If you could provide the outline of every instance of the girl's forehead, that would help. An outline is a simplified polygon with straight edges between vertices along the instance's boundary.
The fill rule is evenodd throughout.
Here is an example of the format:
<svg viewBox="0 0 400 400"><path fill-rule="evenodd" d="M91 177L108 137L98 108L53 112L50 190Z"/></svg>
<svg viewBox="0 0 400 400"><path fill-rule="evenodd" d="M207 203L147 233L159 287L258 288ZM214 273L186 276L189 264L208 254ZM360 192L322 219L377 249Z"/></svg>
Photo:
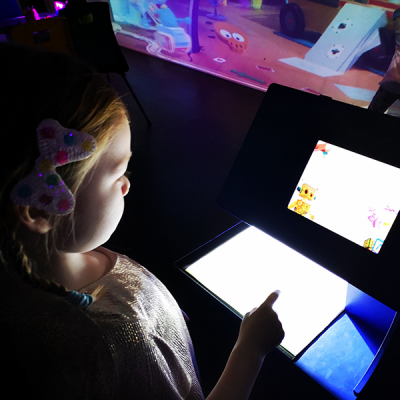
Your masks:
<svg viewBox="0 0 400 400"><path fill-rule="evenodd" d="M95 164L92 167L85 180L90 186L90 182L96 181L106 175L117 173L121 173L120 169L125 168L131 156L131 134L128 121L127 120L118 127L111 134L108 142L102 152L98 157Z"/></svg>
<svg viewBox="0 0 400 400"><path fill-rule="evenodd" d="M114 160L118 162L125 160L130 158L131 154L131 133L129 124L126 118L112 133L108 144L105 152L102 158L109 159L110 161Z"/></svg>

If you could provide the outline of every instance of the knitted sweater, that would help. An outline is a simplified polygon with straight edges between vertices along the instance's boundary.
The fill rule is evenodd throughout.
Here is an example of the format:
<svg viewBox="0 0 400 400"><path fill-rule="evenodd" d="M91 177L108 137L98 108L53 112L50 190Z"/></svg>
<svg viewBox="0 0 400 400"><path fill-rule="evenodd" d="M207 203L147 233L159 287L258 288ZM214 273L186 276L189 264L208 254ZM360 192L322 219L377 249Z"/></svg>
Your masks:
<svg viewBox="0 0 400 400"><path fill-rule="evenodd" d="M4 295L0 297L0 331L2 343L8 343L1 358L8 367L7 373L3 373L0 382L4 388L10 387L16 399L21 392L35 394L35 398L60 400L64 399L123 400L127 399L150 400L203 400L203 396L195 369L194 354L190 337L179 306L164 285L150 272L125 256L117 255L116 264L110 272L95 283L81 291L90 293L95 286L103 285L107 294L87 308L79 308L54 295L35 289L27 288L28 294L21 295L19 301L11 302Z"/></svg>

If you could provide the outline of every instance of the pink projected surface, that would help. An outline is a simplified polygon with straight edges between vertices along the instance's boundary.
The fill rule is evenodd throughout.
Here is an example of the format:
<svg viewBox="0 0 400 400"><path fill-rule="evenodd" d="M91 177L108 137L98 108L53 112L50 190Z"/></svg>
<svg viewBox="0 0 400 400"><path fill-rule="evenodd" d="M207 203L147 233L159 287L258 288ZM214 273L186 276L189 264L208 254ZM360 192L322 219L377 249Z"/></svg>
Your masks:
<svg viewBox="0 0 400 400"><path fill-rule="evenodd" d="M109 0L112 10L114 30L120 45L157 57L265 91L272 82L317 94L323 94L337 100L363 107L367 107L377 89L392 57L394 36L392 20L393 11L399 6L382 0L378 6L335 0L322 0L317 3L309 0L291 0L287 3L283 0L235 0Z"/></svg>

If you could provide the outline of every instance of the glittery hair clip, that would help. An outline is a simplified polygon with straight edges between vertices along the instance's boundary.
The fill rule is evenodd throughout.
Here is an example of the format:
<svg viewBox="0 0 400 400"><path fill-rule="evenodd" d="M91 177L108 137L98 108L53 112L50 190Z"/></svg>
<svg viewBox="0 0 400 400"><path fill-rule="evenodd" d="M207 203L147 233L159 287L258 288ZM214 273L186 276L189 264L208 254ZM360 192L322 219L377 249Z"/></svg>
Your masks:
<svg viewBox="0 0 400 400"><path fill-rule="evenodd" d="M67 215L73 211L75 204L75 198L60 176L56 171L56 167L85 159L91 156L94 152L96 148L96 144L95 140L91 135L62 127L58 122L52 119L46 119L41 122L36 130L40 155L36 161L34 169L31 173L14 187L11 194L11 198L14 204L26 206L33 206L40 210L44 210L50 213L60 215Z"/></svg>

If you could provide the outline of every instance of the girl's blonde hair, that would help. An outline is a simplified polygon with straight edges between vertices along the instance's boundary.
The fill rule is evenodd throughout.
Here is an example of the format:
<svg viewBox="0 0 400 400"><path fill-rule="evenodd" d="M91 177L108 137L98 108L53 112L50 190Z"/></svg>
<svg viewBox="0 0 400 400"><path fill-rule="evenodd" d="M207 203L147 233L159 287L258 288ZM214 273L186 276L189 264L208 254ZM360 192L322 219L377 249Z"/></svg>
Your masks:
<svg viewBox="0 0 400 400"><path fill-rule="evenodd" d="M33 261L29 259L17 234L18 223L10 198L11 189L32 170L36 159L39 155L36 137L36 128L42 120L49 118L57 120L62 126L91 134L96 140L97 147L94 156L56 169L72 192L75 195L90 169L98 162L105 151L111 134L128 115L126 107L110 84L100 75L77 59L60 53L44 52L8 44L0 44L0 126L3 142L0 146L0 262L7 272L18 276L33 285L60 295L65 295L67 290L56 283L42 279ZM52 229L47 240L49 252L55 251L55 243L63 237L73 235L73 230L69 232L60 232L58 228L62 218L74 218L74 213L67 216L51 216Z"/></svg>

